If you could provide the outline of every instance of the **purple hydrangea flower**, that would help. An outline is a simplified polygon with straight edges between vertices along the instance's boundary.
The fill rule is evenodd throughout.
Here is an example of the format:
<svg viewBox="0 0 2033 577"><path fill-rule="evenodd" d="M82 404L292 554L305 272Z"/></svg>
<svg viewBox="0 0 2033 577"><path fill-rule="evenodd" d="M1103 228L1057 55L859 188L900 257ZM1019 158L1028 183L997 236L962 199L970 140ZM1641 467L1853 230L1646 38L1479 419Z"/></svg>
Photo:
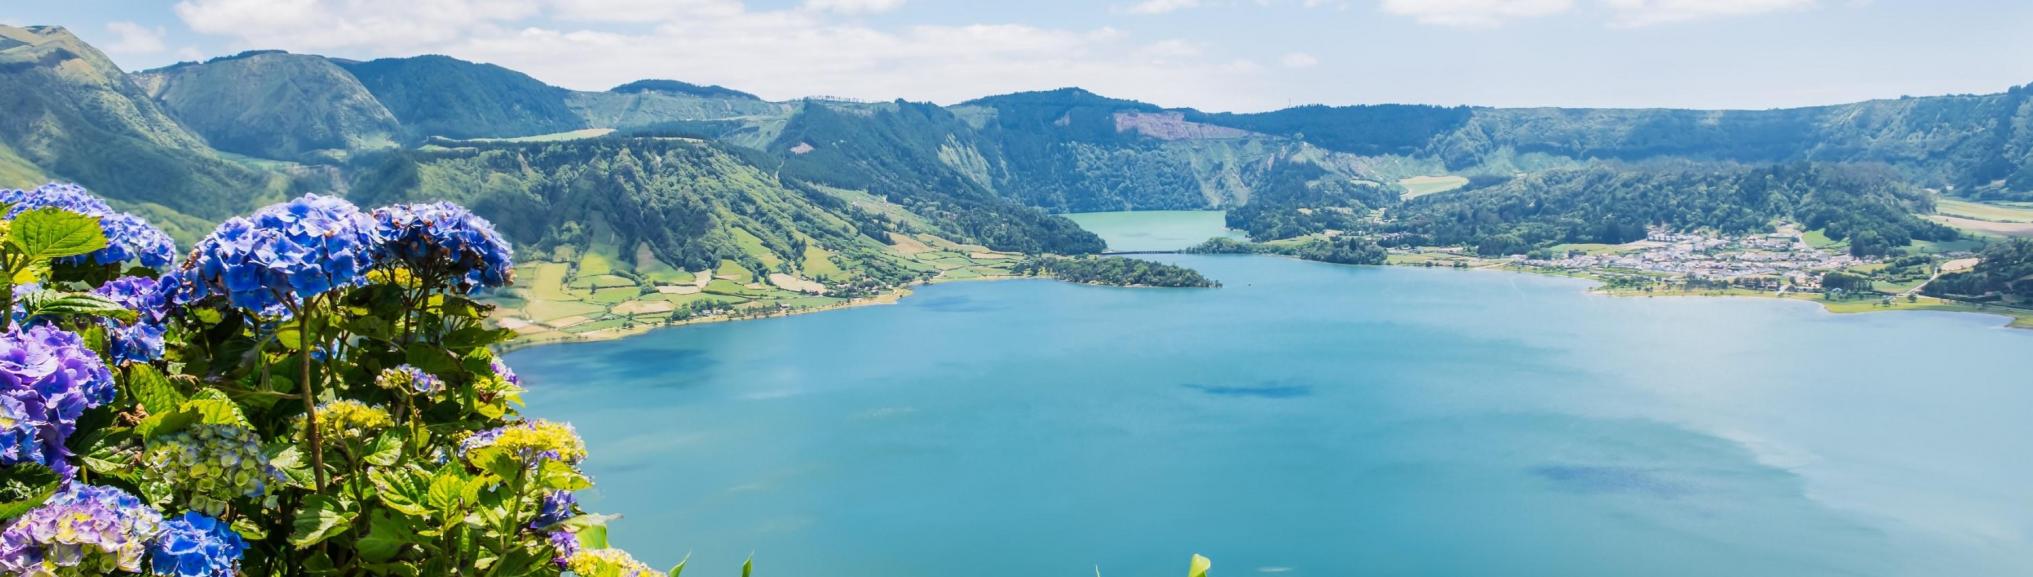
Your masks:
<svg viewBox="0 0 2033 577"><path fill-rule="evenodd" d="M416 204L401 204L375 209L372 214L378 225L378 257L387 262L400 262L419 274L444 274L457 292L468 293L479 288L502 286L512 281L512 249L488 221L455 204L447 202Z"/></svg>
<svg viewBox="0 0 2033 577"><path fill-rule="evenodd" d="M338 198L308 194L297 199L261 209L248 218L229 218L198 244L191 274L181 274L177 299L186 300L223 293L233 306L270 314L281 314L286 303L320 295L333 289L358 284L369 267L375 245L374 222L352 204Z"/></svg>
<svg viewBox="0 0 2033 577"><path fill-rule="evenodd" d="M16 450L12 454L0 453L0 465L28 462L40 463L67 476L73 471L67 459L71 453L64 443L75 428L76 421L86 410L113 402L116 391L111 373L95 352L86 347L78 335L50 326L15 327L0 335L0 395L20 404L17 426L8 429L20 431L18 423L33 424L35 438L42 448L38 454Z"/></svg>
<svg viewBox="0 0 2033 577"><path fill-rule="evenodd" d="M237 574L242 556L249 545L242 537L223 522L201 513L189 512L163 524L163 530L150 546L150 572L157 575L181 577L231 577Z"/></svg>
<svg viewBox="0 0 2033 577"><path fill-rule="evenodd" d="M160 269L172 263L176 257L174 242L167 234L134 215L115 211L101 199L75 184L50 183L32 190L0 190L0 203L11 206L4 218L11 220L23 211L41 208L52 207L99 218L102 230L107 240L107 246L90 254L66 258L61 262L115 265L138 259L143 266Z"/></svg>
<svg viewBox="0 0 2033 577"><path fill-rule="evenodd" d="M515 386L520 387L521 383L518 375L508 366L498 358L490 359L490 369L505 382Z"/></svg>
<svg viewBox="0 0 2033 577"><path fill-rule="evenodd" d="M547 539L554 551L553 564L560 569L568 569L570 559L579 552L580 546L575 534L567 530L559 529L547 533Z"/></svg>
<svg viewBox="0 0 2033 577"><path fill-rule="evenodd" d="M106 574L116 571L140 573L142 558L149 542L162 531L162 514L143 504L138 498L117 488L88 485L72 482L36 509L31 510L0 531L0 571L11 575Z"/></svg>
<svg viewBox="0 0 2033 577"><path fill-rule="evenodd" d="M136 313L137 319L131 323L108 319L103 322L107 329L109 338L109 353L116 362L150 362L161 358L164 348L163 338L165 331L164 324L170 308L169 293L172 281L168 279L159 280L142 277L127 276L112 280L94 289L93 293L117 302Z"/></svg>
<svg viewBox="0 0 2033 577"><path fill-rule="evenodd" d="M569 491L551 491L544 494L540 501L538 513L528 526L532 529L544 529L561 523L577 515L576 510L577 503L574 494Z"/></svg>

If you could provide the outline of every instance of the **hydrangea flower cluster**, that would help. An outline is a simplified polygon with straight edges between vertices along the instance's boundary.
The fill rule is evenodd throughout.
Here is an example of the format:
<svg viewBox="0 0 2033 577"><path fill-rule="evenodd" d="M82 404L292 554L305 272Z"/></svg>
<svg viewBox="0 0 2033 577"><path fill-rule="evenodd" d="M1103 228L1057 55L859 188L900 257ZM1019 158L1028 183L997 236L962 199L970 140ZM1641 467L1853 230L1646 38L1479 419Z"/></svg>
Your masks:
<svg viewBox="0 0 2033 577"><path fill-rule="evenodd" d="M198 299L211 294L224 294L233 306L270 314L282 314L286 296L293 301L313 297L339 287L358 284L371 263L375 242L373 221L352 204L340 198L308 194L297 199L261 209L248 218L232 218L223 223L198 244L196 259L190 265L192 274L180 275L189 293L185 298Z"/></svg>
<svg viewBox="0 0 2033 577"><path fill-rule="evenodd" d="M521 387L521 382L518 375L509 367L497 357L490 359L490 369L501 379L508 384L517 387Z"/></svg>
<svg viewBox="0 0 2033 577"><path fill-rule="evenodd" d="M568 530L558 529L547 533L546 537L554 552L553 562L559 569L569 569L569 562L580 551L580 547L577 536Z"/></svg>
<svg viewBox="0 0 2033 577"><path fill-rule="evenodd" d="M577 575L616 575L622 577L663 577L665 573L653 569L635 559L625 551L611 548L578 550L566 559L565 567Z"/></svg>
<svg viewBox="0 0 2033 577"><path fill-rule="evenodd" d="M86 410L113 402L116 392L112 374L96 354L76 335L47 324L28 327L16 326L0 336L0 397L11 399L13 403L0 402L0 412L11 413L11 425L3 427L11 437L10 451L0 452L0 465L28 462L40 463L67 476L73 470L67 459L71 454L65 443L75 428L76 421ZM33 435L35 443L28 443L22 435ZM39 450L25 450L32 445L39 446Z"/></svg>
<svg viewBox="0 0 2033 577"><path fill-rule="evenodd" d="M318 432L324 441L342 440L364 441L394 424L389 413L384 409L349 399L340 399L318 405Z"/></svg>
<svg viewBox="0 0 2033 577"><path fill-rule="evenodd" d="M5 217L11 220L23 211L41 208L54 207L98 218L107 243L105 247L92 253L63 259L59 262L115 265L138 259L143 266L160 269L172 263L177 256L173 240L165 233L135 215L115 211L101 199L75 184L50 183L32 190L0 190L0 203L11 206Z"/></svg>
<svg viewBox="0 0 2033 577"><path fill-rule="evenodd" d="M392 368L383 370L377 377L376 384L381 387L391 389L407 390L420 395L430 395L445 390L445 385L442 380L411 365L405 364Z"/></svg>
<svg viewBox="0 0 2033 577"><path fill-rule="evenodd" d="M458 292L469 293L478 288L503 286L512 281L512 249L488 221L455 204L445 202L416 204L401 204L375 209L373 213L381 240L378 257L390 262L400 262L417 272L438 269L447 274Z"/></svg>
<svg viewBox="0 0 2033 577"><path fill-rule="evenodd" d="M105 574L115 571L140 572L142 559L150 541L161 531L163 522L161 514L143 504L138 498L117 488L71 483L40 506L28 512L0 531L0 570L10 575Z"/></svg>
<svg viewBox="0 0 2033 577"><path fill-rule="evenodd" d="M203 514L190 512L164 523L162 533L149 548L151 572L158 575L181 577L232 577L238 573L240 561L249 544L242 537L223 522Z"/></svg>
<svg viewBox="0 0 2033 577"><path fill-rule="evenodd" d="M480 449L501 449L531 467L547 460L557 460L576 465L586 457L586 450L583 441L569 424L542 420L533 420L512 424L478 433L464 440L460 446L461 456L467 456Z"/></svg>
<svg viewBox="0 0 2033 577"><path fill-rule="evenodd" d="M109 336L109 353L115 362L150 362L161 358L164 347L165 322L169 310L168 281L132 276L126 276L108 282L96 288L91 292L120 304L136 313L137 319L131 323L108 319L104 321Z"/></svg>
<svg viewBox="0 0 2033 577"><path fill-rule="evenodd" d="M10 464L24 462L40 462L42 449L39 439L36 417L20 399L10 396L0 396L0 464Z"/></svg>
<svg viewBox="0 0 2033 577"><path fill-rule="evenodd" d="M212 514L222 514L231 499L242 496L257 497L266 492L268 482L279 474L267 462L256 434L240 426L199 424L151 441L145 458L148 468L145 473L149 478L190 492L190 508Z"/></svg>
<svg viewBox="0 0 2033 577"><path fill-rule="evenodd" d="M577 505L576 497L571 491L548 491L540 500L538 513L528 526L533 529L545 529L563 522L577 515L576 509Z"/></svg>

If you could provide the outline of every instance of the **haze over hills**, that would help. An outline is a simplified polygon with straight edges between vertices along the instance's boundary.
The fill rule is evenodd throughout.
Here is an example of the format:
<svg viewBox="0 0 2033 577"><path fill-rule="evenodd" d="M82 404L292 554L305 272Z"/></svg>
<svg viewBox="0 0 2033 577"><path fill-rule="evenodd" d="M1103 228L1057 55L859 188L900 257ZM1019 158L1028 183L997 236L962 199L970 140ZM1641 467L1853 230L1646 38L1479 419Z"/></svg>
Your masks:
<svg viewBox="0 0 2033 577"><path fill-rule="evenodd" d="M454 197L471 203L517 241L537 250L588 242L649 249L666 266L707 266L724 259L801 273L808 242L840 256L892 241L891 233L924 234L1015 252L1085 253L1101 250L1099 240L1049 212L1233 207L1229 222L1261 240L1367 227L1381 208L1398 234L1476 244L1506 234L1533 245L1625 237L1632 226L1696 227L1800 217L1816 207L1887 206L1894 214L1833 229L1839 237L1867 227L1894 241L1940 235L1909 215L1931 211L1925 187L1968 198L2033 199L2033 109L2025 86L1997 94L1912 98L1768 111L1513 109L1405 105L1300 107L1252 114L1213 113L1114 99L1073 88L986 97L950 106L905 102L765 101L735 89L666 80L641 80L598 93L562 89L506 68L435 55L360 61L261 51L127 74L60 27L0 28L0 66L10 117L0 121L0 184L19 186L45 179L74 180L123 202L158 207L158 216L191 228L289 192L329 191L368 201ZM1805 165L1785 174L1809 174L1818 194L1786 189L1777 202L1718 198L1719 207L1689 208L1675 197L1772 164ZM1661 209L1610 217L1581 211L1568 181L1627 188L1620 198ZM1401 178L1446 174L1472 177L1468 190L1406 204ZM1536 178L1576 169L1632 174L1632 178ZM841 237L839 223L853 223L859 237ZM1742 213L1718 220L1716 209ZM1461 219L1489 221L1464 229Z"/></svg>

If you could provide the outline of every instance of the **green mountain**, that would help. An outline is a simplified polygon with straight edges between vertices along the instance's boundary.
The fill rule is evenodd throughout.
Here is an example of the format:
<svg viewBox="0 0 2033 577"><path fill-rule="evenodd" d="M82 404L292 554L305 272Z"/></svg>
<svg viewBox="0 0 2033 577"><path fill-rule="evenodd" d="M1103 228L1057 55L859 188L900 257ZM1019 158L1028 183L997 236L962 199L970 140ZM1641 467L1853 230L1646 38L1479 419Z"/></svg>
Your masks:
<svg viewBox="0 0 2033 577"><path fill-rule="evenodd" d="M178 119L220 150L265 158L312 161L341 160L350 152L395 147L404 130L394 115L350 73L323 57L269 51L245 53L198 63L187 63L133 74L133 78Z"/></svg>
<svg viewBox="0 0 2033 577"><path fill-rule="evenodd" d="M2033 89L1761 111L1360 106L1306 106L1261 113L1212 113L1109 98L1075 88L991 96L949 106L904 102L766 101L736 89L647 79L600 92L564 90L507 68L437 56L354 61L260 51L128 75L59 28L13 29L0 35L2 94L20 102L0 124L0 177L22 185L45 178L75 179L128 203L146 202L185 229L287 191L332 190L362 199L463 197L532 247L641 246L670 266L704 266L740 255L769 270L797 260L794 239L851 254L853 244L812 229L777 238L749 229L775 225L735 206L791 216L797 227L828 218L849 223L874 243L919 233L996 250L1077 254L1101 250L1099 240L1051 212L1226 208L1230 224L1261 240L1352 230L1504 250L1629 237L1648 226L1756 230L1782 218L1820 229L1866 252L1945 235L1943 229L1912 217L1931 210L1927 189L1978 199L2033 199ZM1469 177L1462 191L1422 196L1400 180L1437 174ZM600 210L659 210L660 217L627 218L590 211L559 192L608 202ZM645 182L591 175L639 169ZM711 170L666 166L671 162L706 162ZM871 268L884 259L841 257ZM210 146L259 159L232 159Z"/></svg>
<svg viewBox="0 0 2033 577"><path fill-rule="evenodd" d="M6 113L0 119L0 184L25 188L51 178L77 182L129 209L160 218L177 233L190 237L185 225L198 226L194 219L218 220L251 207L261 199L281 195L282 178L221 157L200 137L184 127L103 54L60 27L0 27L0 102Z"/></svg>
<svg viewBox="0 0 2033 577"><path fill-rule="evenodd" d="M831 286L888 286L920 278L926 273L890 247L893 235L943 235L966 240L966 232L874 200L783 179L757 165L754 153L696 140L663 138L488 144L398 153L354 181L354 199L369 204L442 199L462 203L488 218L523 251L557 255L603 253L637 273L659 270L699 271L719 269L728 261L755 273L783 273L820 280Z"/></svg>
<svg viewBox="0 0 2033 577"><path fill-rule="evenodd" d="M454 139L527 136L567 131L588 127L567 103L571 91L544 83L519 72L489 64L472 63L434 54L405 58L388 58L363 62L339 60L335 62L349 72L404 125L413 138L440 136Z"/></svg>

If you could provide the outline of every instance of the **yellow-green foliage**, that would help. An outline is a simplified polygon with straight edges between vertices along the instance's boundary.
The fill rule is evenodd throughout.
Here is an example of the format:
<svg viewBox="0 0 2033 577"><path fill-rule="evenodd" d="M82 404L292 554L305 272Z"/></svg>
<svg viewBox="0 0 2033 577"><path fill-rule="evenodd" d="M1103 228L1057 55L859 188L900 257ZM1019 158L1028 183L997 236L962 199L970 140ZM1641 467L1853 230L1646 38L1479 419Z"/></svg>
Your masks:
<svg viewBox="0 0 2033 577"><path fill-rule="evenodd" d="M755 277L753 273L737 262L730 260L722 260L718 268L714 273L716 277L720 277L716 282L721 279L730 280L738 284L745 284L754 282Z"/></svg>
<svg viewBox="0 0 2033 577"><path fill-rule="evenodd" d="M2033 208L1976 202L1945 198L1937 201L1935 210L1941 214L1971 219L2011 223L2033 223Z"/></svg>
<svg viewBox="0 0 2033 577"><path fill-rule="evenodd" d="M824 279L835 280L845 278L848 274L832 261L832 253L814 244L807 244L803 255L802 270L807 276Z"/></svg>
<svg viewBox="0 0 2033 577"><path fill-rule="evenodd" d="M738 248L745 254L755 257L771 270L776 270L782 264L782 259L767 247L762 239L742 228L734 228L732 233Z"/></svg>

